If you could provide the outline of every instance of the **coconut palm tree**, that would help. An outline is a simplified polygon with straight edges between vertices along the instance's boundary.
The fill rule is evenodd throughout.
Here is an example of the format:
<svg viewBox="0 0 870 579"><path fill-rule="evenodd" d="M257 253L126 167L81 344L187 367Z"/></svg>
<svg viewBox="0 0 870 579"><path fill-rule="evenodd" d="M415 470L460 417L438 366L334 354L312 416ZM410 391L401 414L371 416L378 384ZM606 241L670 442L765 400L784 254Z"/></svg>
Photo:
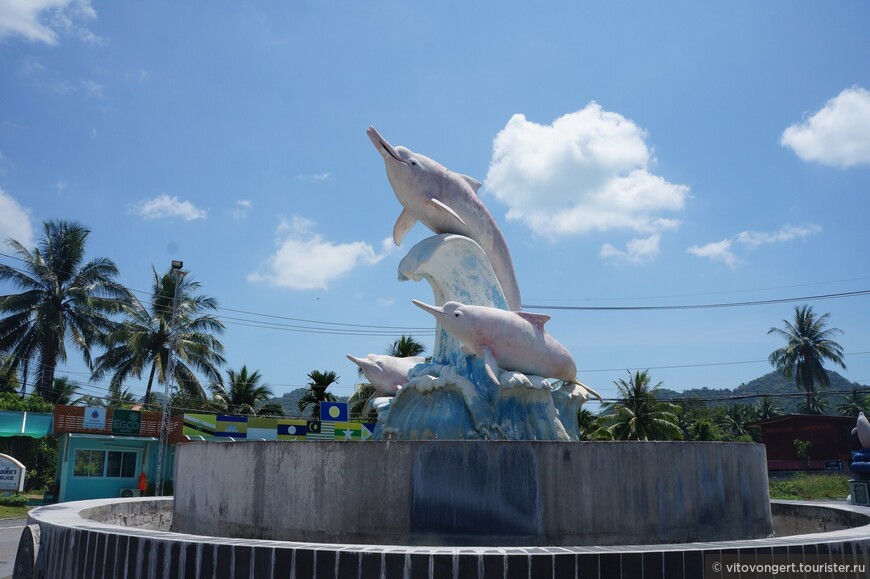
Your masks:
<svg viewBox="0 0 870 579"><path fill-rule="evenodd" d="M331 393L326 391L330 385L338 383L339 378L334 371L329 371L323 372L314 370L307 375L309 379L308 388L298 402L298 408L301 412L305 412L306 408L311 407L311 417L316 420L320 418L320 403L326 401L333 402L338 399Z"/></svg>
<svg viewBox="0 0 870 579"><path fill-rule="evenodd" d="M374 386L368 383L361 383L356 385L354 394L348 399L349 413L351 417L372 420L377 420L377 415L375 410L371 409L366 413L364 413L367 401L374 395L375 391Z"/></svg>
<svg viewBox="0 0 870 579"><path fill-rule="evenodd" d="M731 440L744 436L752 435L746 425L753 419L751 407L741 404L732 404L725 412L717 417L717 424Z"/></svg>
<svg viewBox="0 0 870 579"><path fill-rule="evenodd" d="M826 414L826 412L829 406L829 401L825 398L821 397L817 392L812 392L807 394L807 398L798 405L798 411L803 414L820 415Z"/></svg>
<svg viewBox="0 0 870 579"><path fill-rule="evenodd" d="M661 386L661 382L650 387L651 378L647 370L636 372L633 376L629 371L629 382L622 379L614 382L618 389L619 397L617 401L606 406L607 417L606 423L615 440L665 440L682 439L683 435L680 429L678 415L679 407L671 403L660 401L656 398L656 392Z"/></svg>
<svg viewBox="0 0 870 579"><path fill-rule="evenodd" d="M106 400L101 397L90 395L84 395L77 399L76 403L73 405L92 407L102 407L106 406Z"/></svg>
<svg viewBox="0 0 870 579"><path fill-rule="evenodd" d="M857 417L862 411L866 414L870 414L869 406L870 398L866 393L853 388L847 398L837 406L837 413L841 416Z"/></svg>
<svg viewBox="0 0 870 579"><path fill-rule="evenodd" d="M411 357L416 356L424 352L425 348L411 336L405 336L403 335L389 346L386 351L388 355L396 357Z"/></svg>
<svg viewBox="0 0 870 579"><path fill-rule="evenodd" d="M90 231L77 222L47 221L43 223L43 235L37 247L30 251L16 240L7 241L22 264L20 269L0 263L0 281L7 281L25 291L21 293L0 296L0 314L8 314L0 320L0 351L12 354L12 372L31 362L36 369L36 392L43 397L49 396L57 364L68 360L67 341L77 350L90 367L92 360L91 349L99 335L111 331L114 325L110 316L119 312L132 299L131 292L115 281L119 270L111 260L103 257L84 262L86 242Z"/></svg>
<svg viewBox="0 0 870 579"><path fill-rule="evenodd" d="M224 346L215 335L222 333L226 326L214 315L209 312L217 310L217 302L214 298L196 294L202 285L187 275L178 275L170 271L161 275L153 270L152 296L149 309L135 298L124 310L126 319L104 339L107 351L95 360L91 380L98 380L111 373L110 385L121 385L130 377L141 378L144 371L149 373L145 396L146 403L151 400L153 383L165 384L168 377L173 302L177 280L181 280L177 309L174 378L181 391L205 401L207 394L194 371L199 371L212 383L223 384L219 368L225 361L223 356Z"/></svg>
<svg viewBox="0 0 870 579"><path fill-rule="evenodd" d="M215 398L220 397L226 404L228 411L235 414L264 415L284 415L281 405L269 403L274 394L268 385L259 383L262 377L258 369L250 373L245 364L238 372L232 369L226 370L227 378L225 388L223 384L213 383L208 386Z"/></svg>
<svg viewBox="0 0 870 579"><path fill-rule="evenodd" d="M579 432L580 434L579 440L583 441L602 440L612 440L612 434L603 424L603 417L595 414L587 409L581 408L577 415Z"/></svg>
<svg viewBox="0 0 870 579"><path fill-rule="evenodd" d="M18 392L20 387L20 383L12 365L13 356L0 356L0 392Z"/></svg>
<svg viewBox="0 0 870 579"><path fill-rule="evenodd" d="M108 407L117 408L119 407L126 408L133 406L136 401L135 396L127 389L122 389L121 384L110 384L105 405Z"/></svg>
<svg viewBox="0 0 870 579"><path fill-rule="evenodd" d="M842 347L831 339L833 335L844 333L839 328L825 328L831 314L816 316L811 306L805 305L795 307L794 321L783 320L784 328L771 327L767 333L778 335L786 340L787 345L772 352L769 357L769 362L788 380L794 379L797 387L806 391L806 409L819 409L820 400L814 400L816 391L816 382L822 387L829 386L829 379L823 365L824 361L829 360L845 370Z"/></svg>
<svg viewBox="0 0 870 579"><path fill-rule="evenodd" d="M74 404L73 399L80 389L78 385L74 383L67 377L56 377L53 382L52 387L48 394L47 401L53 404L60 404L65 405Z"/></svg>
<svg viewBox="0 0 870 579"><path fill-rule="evenodd" d="M783 408L777 404L770 396L763 396L756 406L756 413L759 420L767 420L783 415Z"/></svg>

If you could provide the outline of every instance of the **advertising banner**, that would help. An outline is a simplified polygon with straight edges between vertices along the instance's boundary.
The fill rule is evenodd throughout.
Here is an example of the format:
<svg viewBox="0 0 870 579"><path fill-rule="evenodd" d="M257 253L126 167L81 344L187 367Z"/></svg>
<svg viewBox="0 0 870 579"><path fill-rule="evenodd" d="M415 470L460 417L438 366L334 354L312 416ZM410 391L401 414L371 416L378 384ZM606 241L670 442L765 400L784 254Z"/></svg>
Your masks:
<svg viewBox="0 0 870 579"><path fill-rule="evenodd" d="M106 409L102 407L86 407L84 412L83 421L83 427L87 429L96 429L103 430L106 426Z"/></svg>
<svg viewBox="0 0 870 579"><path fill-rule="evenodd" d="M111 432L114 434L131 434L136 435L140 434L141 424L141 412L137 411L120 409L115 409L113 415Z"/></svg>

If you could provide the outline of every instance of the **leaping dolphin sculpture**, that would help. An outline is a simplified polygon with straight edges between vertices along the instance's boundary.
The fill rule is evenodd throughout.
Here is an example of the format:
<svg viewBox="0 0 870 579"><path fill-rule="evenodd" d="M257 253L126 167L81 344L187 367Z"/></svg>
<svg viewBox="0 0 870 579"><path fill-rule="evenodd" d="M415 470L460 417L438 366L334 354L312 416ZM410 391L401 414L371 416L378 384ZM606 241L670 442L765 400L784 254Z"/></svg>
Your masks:
<svg viewBox="0 0 870 579"><path fill-rule="evenodd" d="M452 171L431 159L401 146L395 148L379 134L374 127L369 127L366 133L384 160L389 181L403 209L393 229L393 240L398 246L406 234L418 220L437 234L452 233L469 237L479 244L488 258L510 309L521 310L520 293L510 254L505 240L495 221L478 197L477 192L481 184L472 178Z"/></svg>
<svg viewBox="0 0 870 579"><path fill-rule="evenodd" d="M547 378L553 378L582 386L599 399L600 395L577 380L575 361L567 349L545 331L544 326L550 316L525 312L511 312L491 307L468 305L450 300L441 307L433 306L414 299L413 304L434 315L443 328L461 342L464 354L482 357L488 375L493 382L499 384L497 369L504 369Z"/></svg>
<svg viewBox="0 0 870 579"><path fill-rule="evenodd" d="M415 366L425 361L424 357L398 357L383 355L370 354L364 358L358 358L347 354L347 358L359 367L369 382L375 389L375 396L394 396L402 386L408 382L408 373Z"/></svg>
<svg viewBox="0 0 870 579"><path fill-rule="evenodd" d="M857 434L859 441L864 449L870 449L870 423L863 412L860 412L858 418L856 427L852 430L852 434Z"/></svg>

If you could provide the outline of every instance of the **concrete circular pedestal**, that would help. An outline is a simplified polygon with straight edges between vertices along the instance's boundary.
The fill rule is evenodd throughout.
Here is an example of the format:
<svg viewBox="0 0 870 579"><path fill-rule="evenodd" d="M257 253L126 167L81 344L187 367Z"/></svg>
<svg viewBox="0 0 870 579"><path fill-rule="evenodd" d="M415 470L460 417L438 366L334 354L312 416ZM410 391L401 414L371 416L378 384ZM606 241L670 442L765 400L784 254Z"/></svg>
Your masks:
<svg viewBox="0 0 870 579"><path fill-rule="evenodd" d="M764 446L755 444L662 442L413 441L409 442L297 442L200 443L180 445L177 450L173 532L242 538L342 544L460 546L568 546L678 543L765 538L771 534L771 516Z"/></svg>

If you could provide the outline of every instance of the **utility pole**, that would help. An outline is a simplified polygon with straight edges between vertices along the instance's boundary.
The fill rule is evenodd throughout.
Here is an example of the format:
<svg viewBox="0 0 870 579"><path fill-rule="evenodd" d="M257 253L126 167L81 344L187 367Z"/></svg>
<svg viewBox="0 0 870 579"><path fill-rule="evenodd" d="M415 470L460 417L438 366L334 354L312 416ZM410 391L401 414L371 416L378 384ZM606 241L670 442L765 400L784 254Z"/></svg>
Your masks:
<svg viewBox="0 0 870 579"><path fill-rule="evenodd" d="M182 270L183 261L172 260L171 265L171 274L175 279L171 321L169 330L170 334L168 348L168 358L160 427L160 435L158 447L157 470L155 484L155 496L163 496L164 470L164 462L168 454L168 444L171 416L171 407L170 398L174 384L174 374L176 357L175 353L177 342L178 303L184 274Z"/></svg>

